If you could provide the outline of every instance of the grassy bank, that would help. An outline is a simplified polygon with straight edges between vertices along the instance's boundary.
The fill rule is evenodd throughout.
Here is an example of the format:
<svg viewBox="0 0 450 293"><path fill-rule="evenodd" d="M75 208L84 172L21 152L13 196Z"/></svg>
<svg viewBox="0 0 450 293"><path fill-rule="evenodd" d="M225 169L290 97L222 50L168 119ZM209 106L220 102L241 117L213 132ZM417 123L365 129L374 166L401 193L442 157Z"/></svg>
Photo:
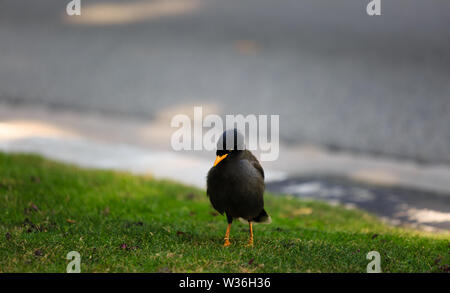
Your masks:
<svg viewBox="0 0 450 293"><path fill-rule="evenodd" d="M365 255L370 251L375 250L381 253L381 267L384 272L444 272L450 263L450 234L435 235L389 227L372 216L360 211L334 207L320 202L302 201L294 198L266 195L266 209L273 218L272 225L255 225L255 245L252 249L245 246L248 237L247 226L237 222L233 224L231 232L231 247L222 247L226 223L225 217L217 214L210 205L204 191L169 181L163 181L117 172L81 169L73 166L56 163L33 155L7 155L0 152L0 272L65 272L68 261L65 254L74 250L81 254L81 272L365 272L368 261Z"/></svg>

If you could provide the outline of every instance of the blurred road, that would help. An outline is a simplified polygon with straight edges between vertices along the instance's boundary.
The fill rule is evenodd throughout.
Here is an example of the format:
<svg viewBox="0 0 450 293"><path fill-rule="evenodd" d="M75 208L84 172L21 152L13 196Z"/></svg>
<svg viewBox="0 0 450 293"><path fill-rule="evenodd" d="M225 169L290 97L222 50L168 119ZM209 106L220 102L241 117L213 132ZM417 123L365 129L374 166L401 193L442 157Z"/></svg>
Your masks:
<svg viewBox="0 0 450 293"><path fill-rule="evenodd" d="M382 1L382 17L368 17L364 7L369 1L354 0L300 1L235 0L117 1L82 1L82 16L65 17L65 6L70 0L1 0L0 5L0 102L13 105L36 104L79 111L99 111L107 114L152 118L162 109L169 109L179 105L215 105L223 114L280 114L281 136L285 143L313 143L336 148L410 158L437 163L450 161L450 19L450 2L438 0L414 0Z"/></svg>

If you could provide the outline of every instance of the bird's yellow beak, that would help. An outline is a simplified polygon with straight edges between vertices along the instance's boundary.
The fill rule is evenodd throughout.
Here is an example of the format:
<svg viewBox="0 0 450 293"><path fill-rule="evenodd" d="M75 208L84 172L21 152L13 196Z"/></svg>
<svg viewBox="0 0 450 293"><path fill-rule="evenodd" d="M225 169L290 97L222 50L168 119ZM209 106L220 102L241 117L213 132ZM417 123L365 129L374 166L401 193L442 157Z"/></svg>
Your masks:
<svg viewBox="0 0 450 293"><path fill-rule="evenodd" d="M218 164L229 155L227 154L225 154L221 156L217 156L216 158L213 166L216 166Z"/></svg>

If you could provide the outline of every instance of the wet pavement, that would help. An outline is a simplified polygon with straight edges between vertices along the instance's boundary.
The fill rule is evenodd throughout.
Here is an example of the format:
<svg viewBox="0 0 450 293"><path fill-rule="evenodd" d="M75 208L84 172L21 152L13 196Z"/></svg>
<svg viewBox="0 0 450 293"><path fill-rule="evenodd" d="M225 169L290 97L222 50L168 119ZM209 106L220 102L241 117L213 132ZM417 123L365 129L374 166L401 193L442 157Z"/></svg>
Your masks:
<svg viewBox="0 0 450 293"><path fill-rule="evenodd" d="M267 190L275 193L288 194L301 198L319 200L334 204L340 204L349 207L354 207L365 210L371 213L386 219L391 223L397 225L402 225L407 224L414 227L418 227L422 226L422 228L433 227L444 230L450 230L450 196L447 194L442 194L414 189L395 187L386 187L366 184L337 178L323 177L310 177L308 178L289 179L273 182L268 182L266 186Z"/></svg>

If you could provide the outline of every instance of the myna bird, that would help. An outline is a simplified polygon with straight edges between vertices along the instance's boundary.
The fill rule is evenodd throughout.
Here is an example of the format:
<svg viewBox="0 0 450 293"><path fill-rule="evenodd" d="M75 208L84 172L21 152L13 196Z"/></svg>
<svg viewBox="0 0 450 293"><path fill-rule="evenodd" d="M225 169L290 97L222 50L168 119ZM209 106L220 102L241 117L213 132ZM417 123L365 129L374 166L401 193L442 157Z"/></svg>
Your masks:
<svg viewBox="0 0 450 293"><path fill-rule="evenodd" d="M265 223L270 223L271 219L264 209L263 193L265 188L264 179L264 171L259 162L251 152L245 149L244 136L235 129L231 129L224 132L218 141L217 146L216 159L213 166L208 173L207 178L207 194L213 207L221 214L225 213L227 218L228 224L225 236L225 247L231 244L229 240L230 230L233 219L240 218L249 222L250 238L248 244L253 246L253 233L252 222Z"/></svg>

